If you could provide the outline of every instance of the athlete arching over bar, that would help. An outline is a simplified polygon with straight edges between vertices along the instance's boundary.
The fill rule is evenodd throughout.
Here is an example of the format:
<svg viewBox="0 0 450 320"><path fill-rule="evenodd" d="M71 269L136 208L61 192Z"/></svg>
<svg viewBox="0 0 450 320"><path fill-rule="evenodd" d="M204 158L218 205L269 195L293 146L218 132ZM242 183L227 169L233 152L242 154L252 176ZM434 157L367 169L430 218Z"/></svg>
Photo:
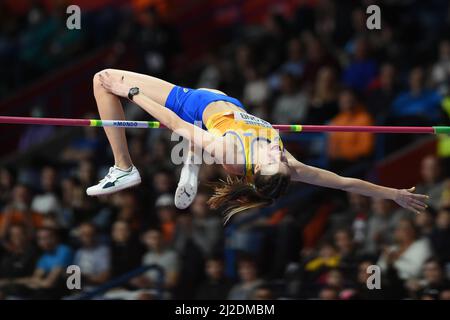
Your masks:
<svg viewBox="0 0 450 320"><path fill-rule="evenodd" d="M213 146L212 157L221 161L229 151L236 155L236 163L223 165L226 171L233 176L228 176L227 180L216 183L214 193L208 203L213 208L223 208L227 218L246 209L269 205L285 192L291 180L326 187L333 188L377 198L391 199L404 208L418 213L426 207L425 201L429 196L412 193L414 189L395 189L381 186L358 179L343 177L329 171L306 165L298 161L285 149L277 131L267 122L248 114L240 101L217 90L184 88L151 76L120 70L107 69L96 74L93 79L94 93L100 115L103 120L125 120L124 113L119 97L127 97L170 129L178 133L200 147L204 148ZM132 162L128 149L124 128L104 127L105 131L112 148L115 160L115 164L98 184L87 189L87 195L99 195L112 193L139 184L141 179L138 171ZM175 205L182 209L189 206L196 195L199 166L193 163L191 153L183 167L175 196ZM202 128L193 124L201 122Z"/></svg>

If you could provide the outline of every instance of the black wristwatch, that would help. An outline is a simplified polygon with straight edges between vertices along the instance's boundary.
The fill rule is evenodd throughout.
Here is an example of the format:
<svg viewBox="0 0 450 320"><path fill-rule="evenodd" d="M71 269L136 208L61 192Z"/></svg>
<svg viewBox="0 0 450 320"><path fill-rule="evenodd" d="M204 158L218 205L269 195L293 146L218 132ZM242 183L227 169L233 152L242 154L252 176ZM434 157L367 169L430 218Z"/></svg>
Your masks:
<svg viewBox="0 0 450 320"><path fill-rule="evenodd" d="M134 87L130 88L128 95L128 98L131 100L133 100L133 97L139 94L139 88L137 87Z"/></svg>

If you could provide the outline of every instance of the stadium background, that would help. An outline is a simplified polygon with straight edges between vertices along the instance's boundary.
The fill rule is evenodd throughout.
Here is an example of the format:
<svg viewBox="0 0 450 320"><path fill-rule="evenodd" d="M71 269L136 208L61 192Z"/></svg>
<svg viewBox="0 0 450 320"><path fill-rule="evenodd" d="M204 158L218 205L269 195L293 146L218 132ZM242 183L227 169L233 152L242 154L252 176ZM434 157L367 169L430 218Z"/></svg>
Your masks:
<svg viewBox="0 0 450 320"><path fill-rule="evenodd" d="M292 299L450 299L450 221L449 138L418 135L324 134L284 134L287 148L303 162L394 187L405 188L417 185L417 191L431 195L428 211L417 216L399 209L393 203L299 184L291 186L289 194L272 207L240 215L223 228L221 212L211 212L206 206L209 190L202 187L191 209L179 213L171 201L180 170L170 163L170 133L164 130L128 130L131 155L144 178L140 187L97 199L85 196L85 189L105 174L113 159L102 129L0 125L0 298L192 299ZM0 2L0 111L2 115L98 118L92 92L92 75L105 68L121 68L154 75L184 86L217 88L242 100L252 113L274 123L365 125L449 125L450 18L447 0L421 1L240 0L182 1L134 0L48 1L6 0ZM63 274L44 288L10 283L12 279L28 278L38 269L55 270L70 264L81 266L83 290L67 291ZM367 30L365 8L373 2L381 6L382 30ZM65 25L67 5L79 4L82 14L82 30L68 30ZM368 290L366 267L377 263L382 269L382 290ZM218 166L208 166L201 169L201 182L213 181L225 174ZM128 119L151 120L137 107L125 102Z"/></svg>

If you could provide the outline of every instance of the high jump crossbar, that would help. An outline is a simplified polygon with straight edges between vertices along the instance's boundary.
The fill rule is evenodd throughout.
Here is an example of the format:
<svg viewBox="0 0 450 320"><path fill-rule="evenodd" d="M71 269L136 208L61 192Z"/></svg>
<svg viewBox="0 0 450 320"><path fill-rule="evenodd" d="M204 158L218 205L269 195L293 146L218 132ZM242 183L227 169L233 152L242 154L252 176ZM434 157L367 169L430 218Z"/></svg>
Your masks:
<svg viewBox="0 0 450 320"><path fill-rule="evenodd" d="M271 126L283 132L353 132L380 133L396 133L419 134L450 134L450 126L360 126L346 126L324 125L300 125L296 124L292 125L277 124ZM0 124L14 124L37 125L69 126L92 127L112 127L135 128L144 128L148 129L165 128L165 126L159 122L155 121L140 121L118 120L79 119L55 118L22 117L4 116L0 116Z"/></svg>

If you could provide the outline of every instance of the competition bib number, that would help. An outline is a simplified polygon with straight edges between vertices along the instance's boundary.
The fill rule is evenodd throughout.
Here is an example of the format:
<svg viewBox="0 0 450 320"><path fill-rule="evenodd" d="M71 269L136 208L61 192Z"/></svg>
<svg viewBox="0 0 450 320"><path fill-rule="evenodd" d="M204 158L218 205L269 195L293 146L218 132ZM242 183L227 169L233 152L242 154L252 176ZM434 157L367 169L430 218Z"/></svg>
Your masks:
<svg viewBox="0 0 450 320"><path fill-rule="evenodd" d="M242 121L249 125L253 125L260 126L268 128L272 128L271 124L268 122L252 115L243 112L235 111L234 112L234 119L238 121Z"/></svg>

